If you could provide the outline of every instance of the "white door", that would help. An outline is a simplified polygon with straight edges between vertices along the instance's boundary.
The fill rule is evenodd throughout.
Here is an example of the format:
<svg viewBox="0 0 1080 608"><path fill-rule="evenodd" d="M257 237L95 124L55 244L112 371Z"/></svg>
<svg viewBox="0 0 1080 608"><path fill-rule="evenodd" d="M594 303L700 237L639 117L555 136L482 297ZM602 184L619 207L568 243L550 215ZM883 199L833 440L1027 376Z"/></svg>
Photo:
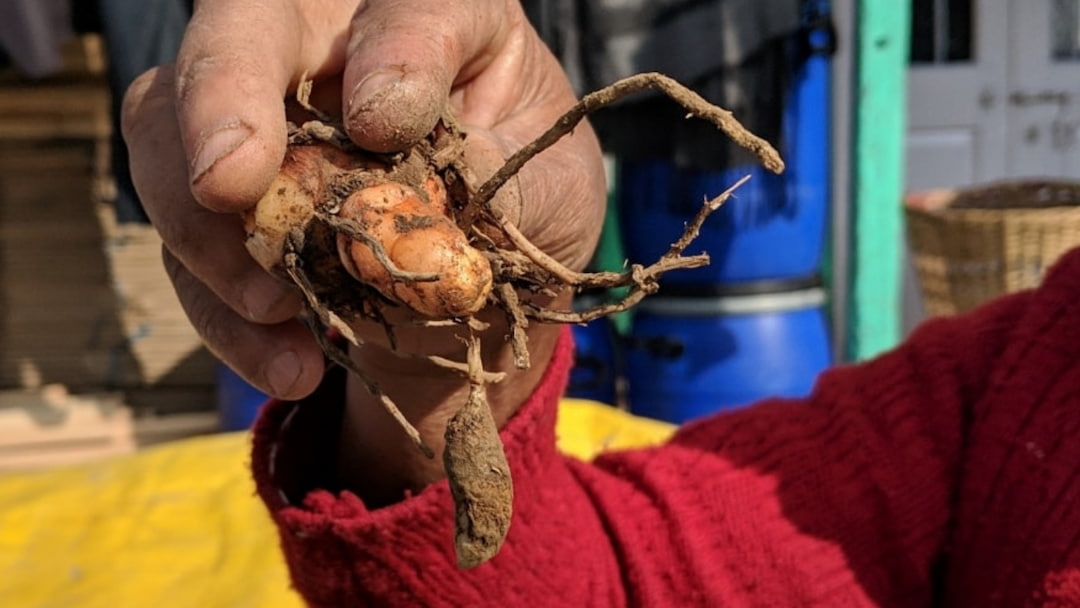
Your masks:
<svg viewBox="0 0 1080 608"><path fill-rule="evenodd" d="M907 190L969 185L1004 179L1039 177L1080 177L1080 0L911 0L913 11L908 95ZM909 330L924 317L916 281L909 263L904 279L903 324Z"/></svg>
<svg viewBox="0 0 1080 608"><path fill-rule="evenodd" d="M911 190L971 184L1007 174L1006 138L1008 51L1008 0L912 0L911 66L909 72L907 162L906 187ZM1029 4L1047 0L1016 0L1013 4Z"/></svg>
<svg viewBox="0 0 1080 608"><path fill-rule="evenodd" d="M908 126L906 187L910 190L971 184L1010 178L1035 177L1080 177L1080 0L912 0L912 55L908 86Z"/></svg>
<svg viewBox="0 0 1080 608"><path fill-rule="evenodd" d="M1077 141L1080 124L1080 0L1014 0L1010 6L1010 63L1008 71L1009 92L1007 98L1008 152L1007 176L1012 177L1040 176L1080 178L1080 146Z"/></svg>

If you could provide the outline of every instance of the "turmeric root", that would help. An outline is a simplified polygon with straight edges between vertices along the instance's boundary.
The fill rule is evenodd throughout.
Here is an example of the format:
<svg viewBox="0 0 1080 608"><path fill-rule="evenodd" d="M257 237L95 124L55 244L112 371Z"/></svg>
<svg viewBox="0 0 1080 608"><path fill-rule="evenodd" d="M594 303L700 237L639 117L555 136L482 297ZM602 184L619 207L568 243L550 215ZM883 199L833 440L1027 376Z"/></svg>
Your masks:
<svg viewBox="0 0 1080 608"><path fill-rule="evenodd" d="M508 467L486 397L485 384L503 377L482 369L479 336L491 328L473 316L490 304L502 308L511 326L506 337L514 345L516 365L529 366L524 329L529 322L576 323L625 310L658 288L658 278L666 271L708 264L708 255L682 255L705 221L742 181L705 204L664 257L649 266L633 265L624 272L584 273L570 270L538 248L491 205L492 196L530 160L570 132L589 112L643 89L657 88L758 156L763 165L778 173L784 165L771 145L745 130L734 117L661 74L641 74L586 96L545 132L508 159L505 165L484 183L477 183L464 159L465 136L447 115L426 138L402 154L378 155L355 149L342 130L299 99L322 120L291 127L290 142L280 173L262 200L245 217L248 250L263 267L295 283L306 297L316 333L329 357L358 376L426 454L434 456L390 398L323 335L324 325L337 329L348 341L359 342L352 328L360 322L381 321L395 346L385 310L399 307L411 312L415 323L437 326L449 324L469 328L468 357L464 363L429 356L432 363L467 377L469 389L466 402L447 427L444 461L455 503L455 546L460 567L474 567L496 555L511 522L513 491ZM543 303L565 289L630 287L623 300L583 311L550 310Z"/></svg>

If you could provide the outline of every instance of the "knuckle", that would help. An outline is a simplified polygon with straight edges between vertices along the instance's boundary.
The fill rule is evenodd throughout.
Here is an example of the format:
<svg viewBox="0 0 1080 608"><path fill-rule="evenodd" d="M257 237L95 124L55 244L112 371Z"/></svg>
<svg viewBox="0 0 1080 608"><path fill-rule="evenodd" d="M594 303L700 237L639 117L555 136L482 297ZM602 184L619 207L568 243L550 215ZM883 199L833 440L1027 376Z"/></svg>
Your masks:
<svg viewBox="0 0 1080 608"><path fill-rule="evenodd" d="M239 321L226 305L184 265L182 261L163 245L162 254L165 269L190 323L207 346L216 354L220 354L236 341Z"/></svg>
<svg viewBox="0 0 1080 608"><path fill-rule="evenodd" d="M161 248L161 252L162 262L167 275L174 287L178 287L178 283L180 280L180 274L182 271L182 265L177 257L171 253L167 245L163 244Z"/></svg>
<svg viewBox="0 0 1080 608"><path fill-rule="evenodd" d="M192 222L182 221L167 222L161 229L162 237L172 252L182 259L187 261L205 259L204 253L206 245L205 239L199 237L200 230Z"/></svg>
<svg viewBox="0 0 1080 608"><path fill-rule="evenodd" d="M197 332L211 351L221 358L236 342L236 332L231 329L236 326L233 320L225 318L227 309L221 304L217 302L211 303L207 297L189 313L189 318Z"/></svg>
<svg viewBox="0 0 1080 608"><path fill-rule="evenodd" d="M206 271L208 276L216 276L224 273L235 267L223 260L224 238L244 239L239 216L214 213L186 199L176 201L159 201L158 204L171 204L174 210L181 205L185 205L187 210L183 213L176 212L155 225L166 247L174 255L186 266L195 271Z"/></svg>
<svg viewBox="0 0 1080 608"><path fill-rule="evenodd" d="M231 350L236 343L238 334L237 327L240 322L225 304L217 299L209 289L197 289L190 292L190 301L185 308L190 322L198 334L210 350L220 357Z"/></svg>
<svg viewBox="0 0 1080 608"><path fill-rule="evenodd" d="M153 124L163 106L172 105L173 71L170 66L158 66L139 75L126 90L121 105L121 130L126 141L131 141L133 137L143 132Z"/></svg>
<svg viewBox="0 0 1080 608"><path fill-rule="evenodd" d="M177 65L176 76L173 86L173 93L178 101L183 106L191 101L205 87L215 88L227 82L238 99L255 98L266 85L269 66L257 57L252 57L245 53L230 49L220 50L203 49L181 59Z"/></svg>

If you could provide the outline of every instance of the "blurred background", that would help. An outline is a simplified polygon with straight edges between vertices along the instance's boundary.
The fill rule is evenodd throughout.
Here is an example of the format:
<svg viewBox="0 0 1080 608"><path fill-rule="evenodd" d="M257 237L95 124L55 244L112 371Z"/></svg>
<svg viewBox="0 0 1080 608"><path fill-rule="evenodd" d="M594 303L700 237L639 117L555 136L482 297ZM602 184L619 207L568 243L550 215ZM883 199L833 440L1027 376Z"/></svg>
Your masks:
<svg viewBox="0 0 1080 608"><path fill-rule="evenodd" d="M722 106L778 147L789 166L782 176L769 176L709 128L684 117L676 105L654 97L627 101L594 118L611 160L609 226L595 264L605 269L619 268L625 260L646 264L664 252L699 206L746 174L752 178L708 223L690 252L705 249L713 259L709 268L668 274L659 292L625 317L575 328L582 346L571 394L622 404L640 415L678 422L774 396L795 397L809 393L818 374L830 365L862 360L887 350L927 316L961 313L1001 294L1035 286L1056 258L1079 242L1077 129L1080 124L1080 4L1075 0L1010 1L936 0L884 3L857 0L681 3L596 0L584 3L569 41L556 16L541 22L583 91L637 71L667 71ZM582 304L613 297L619 294L584 294ZM565 6L577 3L549 0L541 4Z"/></svg>
<svg viewBox="0 0 1080 608"><path fill-rule="evenodd" d="M125 168L126 156L116 126L120 96L115 94L155 59L170 60L188 16L177 9L172 22L153 16L151 3L104 2L45 2L5 2L0 9L0 267L0 470L45 466L134 451L142 446L219 429L214 403L215 365L179 308L161 264L160 241L144 219ZM125 20L124 11L141 16L139 21ZM111 29L104 28L103 14L112 16Z"/></svg>

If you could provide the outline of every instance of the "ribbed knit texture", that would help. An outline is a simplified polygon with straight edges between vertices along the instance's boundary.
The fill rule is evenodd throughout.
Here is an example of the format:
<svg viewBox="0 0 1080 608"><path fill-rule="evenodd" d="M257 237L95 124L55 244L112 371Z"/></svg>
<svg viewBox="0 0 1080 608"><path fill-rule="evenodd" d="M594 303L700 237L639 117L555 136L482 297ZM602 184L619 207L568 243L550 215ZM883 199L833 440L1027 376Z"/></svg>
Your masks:
<svg viewBox="0 0 1080 608"><path fill-rule="evenodd" d="M1007 297L966 316L927 322L901 347L867 364L837 368L822 375L812 395L802 400L776 400L688 425L663 447L607 454L588 465L559 455L554 448L554 417L572 357L566 332L540 386L502 432L515 483L514 519L506 546L494 560L469 572L457 570L452 549L452 503L445 481L390 507L369 511L352 493L328 491L342 397L340 376L331 377L320 392L302 404L271 403L255 429L254 466L259 491L281 529L282 543L297 588L313 606L499 606L503 607L728 606L1080 606L1080 253L1074 252L1056 267L1039 291Z"/></svg>

